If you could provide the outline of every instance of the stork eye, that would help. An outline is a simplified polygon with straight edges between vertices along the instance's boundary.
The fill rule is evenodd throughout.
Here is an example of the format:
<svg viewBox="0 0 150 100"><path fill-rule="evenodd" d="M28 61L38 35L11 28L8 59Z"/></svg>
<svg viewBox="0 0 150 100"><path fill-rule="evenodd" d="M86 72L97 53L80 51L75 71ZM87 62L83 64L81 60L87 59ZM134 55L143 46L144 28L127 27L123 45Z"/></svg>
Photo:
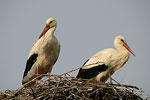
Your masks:
<svg viewBox="0 0 150 100"><path fill-rule="evenodd" d="M53 21L50 21L51 24Z"/></svg>
<svg viewBox="0 0 150 100"><path fill-rule="evenodd" d="M122 39L121 40L124 44L124 40Z"/></svg>

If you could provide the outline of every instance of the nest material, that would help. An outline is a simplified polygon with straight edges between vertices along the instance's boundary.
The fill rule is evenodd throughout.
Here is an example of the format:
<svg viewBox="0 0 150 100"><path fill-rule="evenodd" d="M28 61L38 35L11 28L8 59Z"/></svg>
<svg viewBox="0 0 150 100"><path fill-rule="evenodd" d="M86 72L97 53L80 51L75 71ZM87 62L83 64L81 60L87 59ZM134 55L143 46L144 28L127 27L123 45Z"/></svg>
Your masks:
<svg viewBox="0 0 150 100"><path fill-rule="evenodd" d="M126 85L115 84L101 83L96 82L92 80L88 80L78 79L74 77L60 77L56 75L53 75L52 74L50 82L46 77L40 80L38 85L33 85L35 86L25 88L25 86L23 86L18 89L14 91L10 91L0 92L0 100L2 99L15 100L29 100L33 99L38 100L142 100L142 99L138 94L139 91L137 90L138 88L134 86Z"/></svg>

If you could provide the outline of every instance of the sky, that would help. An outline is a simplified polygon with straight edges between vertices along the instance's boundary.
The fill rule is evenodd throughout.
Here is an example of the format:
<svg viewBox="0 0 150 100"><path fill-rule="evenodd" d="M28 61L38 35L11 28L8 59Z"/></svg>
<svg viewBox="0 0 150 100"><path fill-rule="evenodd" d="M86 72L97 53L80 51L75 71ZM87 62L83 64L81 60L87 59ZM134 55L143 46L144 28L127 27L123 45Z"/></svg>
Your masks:
<svg viewBox="0 0 150 100"><path fill-rule="evenodd" d="M43 29L45 25L46 20L51 17L55 18L57 21L57 26L56 30L54 34L57 37L61 44L61 48L60 55L57 61L52 70L52 74L61 74L68 71L79 67L88 59L96 53L106 48L113 48L113 41L116 36L121 35L125 37L128 44L134 52L136 56L131 55L127 63L120 69L114 73L112 77L116 80L122 84L128 84L137 86L141 88L146 94L150 95L150 68L149 64L150 52L149 54L150 48L149 44L150 36L150 0L73 0L32 0L1 0L0 3L0 68L0 91L4 91L7 89L15 90L21 86L22 79L28 55L33 44L37 40ZM69 74L72 76L77 76L78 71L73 72Z"/></svg>

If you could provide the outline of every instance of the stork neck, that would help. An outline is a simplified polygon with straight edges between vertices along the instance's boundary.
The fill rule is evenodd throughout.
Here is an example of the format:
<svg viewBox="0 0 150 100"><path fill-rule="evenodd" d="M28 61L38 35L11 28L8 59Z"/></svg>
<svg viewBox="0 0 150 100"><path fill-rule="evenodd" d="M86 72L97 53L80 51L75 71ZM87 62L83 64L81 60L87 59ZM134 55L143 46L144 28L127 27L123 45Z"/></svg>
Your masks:
<svg viewBox="0 0 150 100"><path fill-rule="evenodd" d="M120 47L116 47L118 52L120 52L122 54L128 55L129 53L127 49L123 46L118 46Z"/></svg>
<svg viewBox="0 0 150 100"><path fill-rule="evenodd" d="M53 27L51 28L47 31L46 36L49 35L47 36L51 35L54 35L54 30L55 32L56 27Z"/></svg>

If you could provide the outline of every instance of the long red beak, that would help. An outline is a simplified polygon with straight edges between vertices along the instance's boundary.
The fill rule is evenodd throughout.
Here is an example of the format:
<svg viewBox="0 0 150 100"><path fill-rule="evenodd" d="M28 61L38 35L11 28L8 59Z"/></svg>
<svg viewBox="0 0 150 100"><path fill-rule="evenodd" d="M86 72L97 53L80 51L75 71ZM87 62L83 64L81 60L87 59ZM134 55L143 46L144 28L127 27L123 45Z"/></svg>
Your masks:
<svg viewBox="0 0 150 100"><path fill-rule="evenodd" d="M39 39L50 29L50 26L48 25L46 25L42 33L40 34Z"/></svg>
<svg viewBox="0 0 150 100"><path fill-rule="evenodd" d="M135 56L134 52L133 52L129 46L128 47L127 43L124 43L123 45L129 52Z"/></svg>

